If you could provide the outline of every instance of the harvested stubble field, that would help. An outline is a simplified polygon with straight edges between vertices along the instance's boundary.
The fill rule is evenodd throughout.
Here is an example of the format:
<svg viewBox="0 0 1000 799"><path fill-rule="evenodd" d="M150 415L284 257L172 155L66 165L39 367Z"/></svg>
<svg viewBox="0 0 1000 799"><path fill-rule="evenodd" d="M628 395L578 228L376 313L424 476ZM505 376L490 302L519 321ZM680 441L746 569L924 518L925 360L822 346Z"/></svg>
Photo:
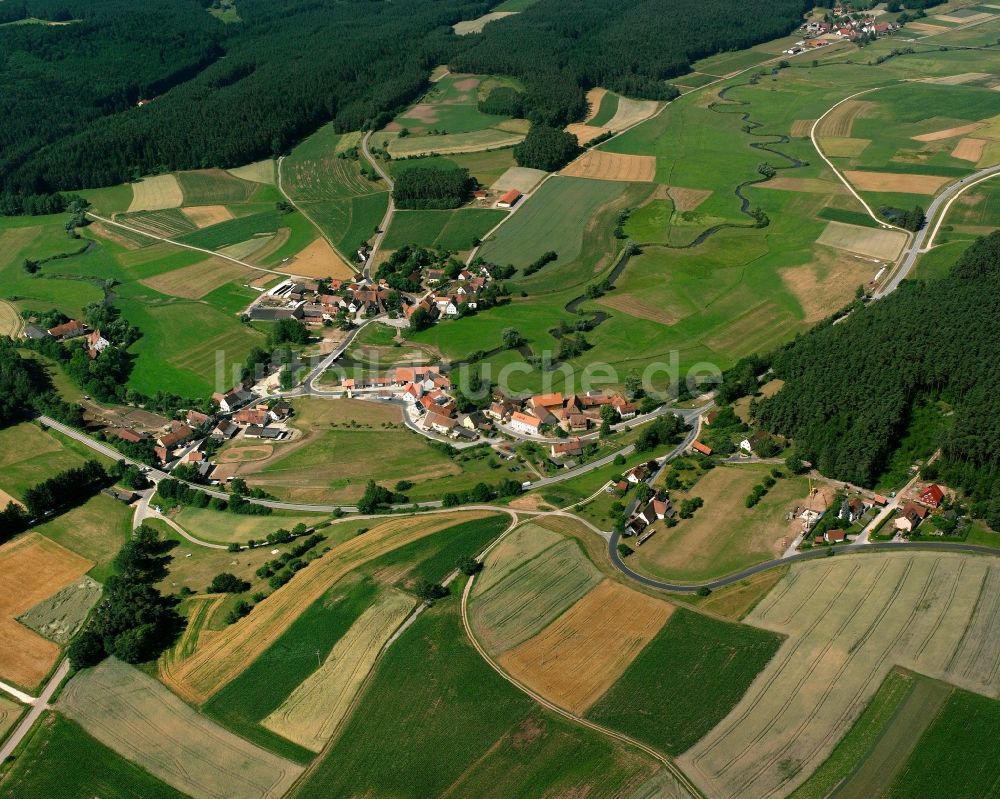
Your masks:
<svg viewBox="0 0 1000 799"><path fill-rule="evenodd" d="M862 191L933 195L944 185L953 179L949 177L934 175L901 173L860 170L845 170L844 175L856 188Z"/></svg>
<svg viewBox="0 0 1000 799"><path fill-rule="evenodd" d="M57 592L20 615L17 620L22 624L49 639L61 645L67 644L81 627L101 594L101 586L89 577L85 576Z"/></svg>
<svg viewBox="0 0 1000 799"><path fill-rule="evenodd" d="M985 122L975 122L959 126L955 126L911 137L916 141L927 143L939 141L961 136L965 136L978 130L984 126Z"/></svg>
<svg viewBox="0 0 1000 799"><path fill-rule="evenodd" d="M0 695L0 740L3 740L7 733L15 724L21 715L24 707L18 703Z"/></svg>
<svg viewBox="0 0 1000 799"><path fill-rule="evenodd" d="M561 174L566 176L616 181L649 182L655 180L656 166L656 158L652 156L617 154L598 150L590 150L563 169Z"/></svg>
<svg viewBox="0 0 1000 799"><path fill-rule="evenodd" d="M539 634L501 656L498 662L518 680L541 695L577 715L584 713L621 675L636 656L655 636L667 621L673 611L672 605L630 589L607 578L591 590Z"/></svg>
<svg viewBox="0 0 1000 799"><path fill-rule="evenodd" d="M197 703L203 702L236 677L280 636L304 610L333 584L355 568L392 550L459 522L489 516L486 512L455 512L414 518L402 517L380 524L362 536L351 539L336 547L296 575L294 579L258 604L251 615L229 627L177 667L165 669L161 674L163 681L182 697Z"/></svg>
<svg viewBox="0 0 1000 799"><path fill-rule="evenodd" d="M356 273L340 254L333 249L325 238L318 237L290 260L280 265L280 270L306 277L323 278L350 279L354 277Z"/></svg>
<svg viewBox="0 0 1000 799"><path fill-rule="evenodd" d="M445 155L473 152L510 147L521 142L525 137L524 132L506 131L493 128L468 132L440 135L410 136L402 138L396 137L390 140L388 150L392 158L405 158L411 156L429 155L433 153Z"/></svg>
<svg viewBox="0 0 1000 799"><path fill-rule="evenodd" d="M223 729L188 706L153 679L132 667L109 658L96 667L79 673L69 682L58 702L58 709L77 722L93 737L117 753L141 766L154 776L195 799L281 799L301 772L301 767L268 752Z"/></svg>
<svg viewBox="0 0 1000 799"><path fill-rule="evenodd" d="M0 638L3 642L0 652L0 678L30 690L39 684L53 666L59 654L59 646L17 622L16 618L84 575L92 567L92 563L40 535L33 533L0 546L0 572L3 576L0 586Z"/></svg>
<svg viewBox="0 0 1000 799"><path fill-rule="evenodd" d="M490 187L492 191L503 193L511 189L516 189L524 193L528 193L538 185L547 173L541 170L531 168L514 166L507 169Z"/></svg>
<svg viewBox="0 0 1000 799"><path fill-rule="evenodd" d="M716 796L782 797L802 783L827 756L861 712L891 668L898 665L993 697L1000 687L1000 564L992 559L953 555L902 552L837 558L792 567L787 577L747 616L747 622L788 636L783 646L729 715L681 759L682 766L702 789Z"/></svg>
<svg viewBox="0 0 1000 799"><path fill-rule="evenodd" d="M817 243L887 261L896 259L906 242L907 238L906 234L897 230L885 230L852 225L831 220L817 240Z"/></svg>
<svg viewBox="0 0 1000 799"><path fill-rule="evenodd" d="M658 110L659 102L652 100L636 100L620 96L617 111L605 126L614 132L618 132L649 118Z"/></svg>
<svg viewBox="0 0 1000 799"><path fill-rule="evenodd" d="M984 149L987 143L985 140L973 138L962 138L956 145L951 154L953 158L970 161L977 164L982 157Z"/></svg>
<svg viewBox="0 0 1000 799"><path fill-rule="evenodd" d="M601 581L603 575L586 557L577 542L534 524L527 524L508 536L487 558L483 574L490 578L475 584L470 616L477 636L489 650L499 654L518 645L537 634Z"/></svg>
<svg viewBox="0 0 1000 799"><path fill-rule="evenodd" d="M411 596L389 587L383 591L372 606L363 613L334 646L322 667L305 679L279 707L262 721L264 727L315 752L320 752L349 714L355 699L372 668L384 644L413 608L415 602Z"/></svg>
<svg viewBox="0 0 1000 799"><path fill-rule="evenodd" d="M608 132L607 127L600 127L582 123L572 123L566 126L565 130L576 137L579 144L582 146L594 139Z"/></svg>
<svg viewBox="0 0 1000 799"><path fill-rule="evenodd" d="M133 196L128 212L147 211L176 208L182 205L184 199L182 191L176 177L171 174L145 178L132 184Z"/></svg>
<svg viewBox="0 0 1000 799"><path fill-rule="evenodd" d="M275 162L271 159L256 162L243 166L227 170L229 174L242 180L259 183L272 185L276 183L275 168Z"/></svg>

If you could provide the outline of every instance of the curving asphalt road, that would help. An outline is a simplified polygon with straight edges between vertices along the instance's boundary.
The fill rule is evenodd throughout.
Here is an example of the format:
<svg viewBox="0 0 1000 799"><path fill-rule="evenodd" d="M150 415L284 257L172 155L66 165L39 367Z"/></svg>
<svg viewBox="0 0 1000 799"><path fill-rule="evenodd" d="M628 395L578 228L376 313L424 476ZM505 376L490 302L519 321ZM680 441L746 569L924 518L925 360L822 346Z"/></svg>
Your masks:
<svg viewBox="0 0 1000 799"><path fill-rule="evenodd" d="M932 200L926 211L927 223L921 230L916 232L901 261L889 279L879 291L874 294L875 298L882 298L894 291L907 276L915 264L918 256L928 251L921 248L929 232L933 231L930 239L931 243L944 217L942 216L932 229L930 223L944 203L949 205L954 197L973 184L1000 173L1000 165L995 165L976 172L949 185Z"/></svg>
<svg viewBox="0 0 1000 799"><path fill-rule="evenodd" d="M920 550L1000 556L1000 549L983 545L941 542L886 542L863 544L853 544L839 547L812 549L787 557L763 562L705 583L674 583L653 578L636 572L626 565L617 550L617 546L621 539L620 534L614 533L609 541L608 554L616 568L631 579L649 588L676 593L690 594L704 588L714 590L725 587L759 573L792 563L827 557L857 554L868 552L881 552L903 550Z"/></svg>

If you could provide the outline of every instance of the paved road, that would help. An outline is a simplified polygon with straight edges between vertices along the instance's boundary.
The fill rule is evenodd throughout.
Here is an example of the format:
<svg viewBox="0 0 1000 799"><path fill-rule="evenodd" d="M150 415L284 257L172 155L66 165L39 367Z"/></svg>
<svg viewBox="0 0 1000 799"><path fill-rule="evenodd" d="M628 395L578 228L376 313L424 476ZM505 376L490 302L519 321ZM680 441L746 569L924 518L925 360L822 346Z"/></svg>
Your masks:
<svg viewBox="0 0 1000 799"><path fill-rule="evenodd" d="M383 167L380 161L373 156L369 148L369 143L374 131L368 131L362 138L361 145L364 156L386 183L389 191L388 206L385 214L379 225L379 231L375 236L371 244L369 256L365 263L364 270L364 276L370 279L370 266L374 261L377 253L390 226L395 210L394 200L392 194L394 187L394 180Z"/></svg>
<svg viewBox="0 0 1000 799"><path fill-rule="evenodd" d="M9 737L0 748L0 763L4 762L11 755L27 734L40 716L49 706L49 702L55 691L65 678L69 671L70 665L68 658L62 661L57 669L46 685L39 697L32 702L27 713Z"/></svg>
<svg viewBox="0 0 1000 799"><path fill-rule="evenodd" d="M611 536L608 552L613 564L625 575L650 588L677 593L692 594L703 588L714 590L733 584L756 574L792 563L826 557L832 552L837 556L851 555L861 553L906 550L919 550L1000 556L1000 548L972 544L940 542L885 542L862 544L853 544L831 548L821 548L804 551L791 556L763 562L717 579L701 583L675 583L659 580L636 572L626 565L617 551L620 535L616 533Z"/></svg>
<svg viewBox="0 0 1000 799"><path fill-rule="evenodd" d="M930 223L944 203L950 206L951 201L960 193L973 184L1000 173L1000 165L995 165L976 172L949 185L932 200L926 211L928 223L914 235L910 244L904 253L901 261L892 274L890 278L874 296L879 299L894 291L907 276L915 264L918 257L926 251L923 247L923 242L931 231L930 240L931 244L944 217L944 212L932 229Z"/></svg>

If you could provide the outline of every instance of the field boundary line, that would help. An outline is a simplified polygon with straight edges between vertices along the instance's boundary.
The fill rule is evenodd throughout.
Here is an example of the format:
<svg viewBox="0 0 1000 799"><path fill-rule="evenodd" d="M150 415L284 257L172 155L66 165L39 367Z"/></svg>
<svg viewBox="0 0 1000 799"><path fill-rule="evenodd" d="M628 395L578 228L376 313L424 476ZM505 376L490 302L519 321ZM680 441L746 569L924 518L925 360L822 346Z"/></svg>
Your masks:
<svg viewBox="0 0 1000 799"><path fill-rule="evenodd" d="M509 683L545 708L575 723L618 741L639 749L649 755L662 764L690 795L696 799L703 799L703 795L671 759L654 748L625 734L614 731L566 711L525 686L501 668L484 649L473 633L468 617L467 603L476 575L472 575L467 582L461 597L461 614L463 626L469 641L480 656L493 670Z"/></svg>
<svg viewBox="0 0 1000 799"><path fill-rule="evenodd" d="M815 150L840 181L863 207L869 216L883 228L891 228L904 232L909 240L912 236L912 232L879 219L868 204L860 195L851 184L820 147L816 135L817 128L825 118L837 108L846 102L865 94L887 88L886 85L863 90L850 95L842 99L829 108L817 119L813 123L810 129L810 138Z"/></svg>
<svg viewBox="0 0 1000 799"><path fill-rule="evenodd" d="M85 215L101 222L130 231L163 243L167 243L181 248L201 253L226 260L252 270L285 277L293 277L294 275L264 267L256 266L223 253L199 247L147 232L115 220L97 215L89 209Z"/></svg>

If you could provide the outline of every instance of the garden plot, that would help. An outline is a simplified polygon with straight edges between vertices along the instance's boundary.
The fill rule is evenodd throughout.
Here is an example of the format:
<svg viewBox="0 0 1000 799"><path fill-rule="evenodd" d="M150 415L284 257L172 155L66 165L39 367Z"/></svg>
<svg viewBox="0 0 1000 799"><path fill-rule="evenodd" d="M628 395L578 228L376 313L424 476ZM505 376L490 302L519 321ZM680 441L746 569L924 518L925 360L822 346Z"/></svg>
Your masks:
<svg viewBox="0 0 1000 799"><path fill-rule="evenodd" d="M578 715L583 713L618 679L635 657L661 629L673 611L672 605L640 593L610 579L600 583L539 634L504 654L498 662L523 684L562 707Z"/></svg>
<svg viewBox="0 0 1000 799"><path fill-rule="evenodd" d="M159 683L132 667L113 659L108 659L96 667L77 674L68 684L56 706L103 744L193 799L278 799L286 793L302 770L300 766L276 756L223 729L182 702Z"/></svg>
<svg viewBox="0 0 1000 799"><path fill-rule="evenodd" d="M817 243L871 257L889 261L894 260L898 257L907 239L906 233L896 230L886 230L870 228L831 221L817 240Z"/></svg>
<svg viewBox="0 0 1000 799"><path fill-rule="evenodd" d="M89 613L100 597L102 588L98 583L89 577L85 576L79 580L57 592L19 616L17 620L27 627L61 645L68 643L84 623Z"/></svg>
<svg viewBox="0 0 1000 799"><path fill-rule="evenodd" d="M59 646L18 623L15 618L80 578L92 567L93 563L39 535L32 533L0 547L0 616L0 678L30 690L40 683L53 666L59 654Z"/></svg>
<svg viewBox="0 0 1000 799"><path fill-rule="evenodd" d="M132 184L133 198L128 208L128 212L146 211L176 208L182 204L184 199L182 190L175 176L170 174L146 178Z"/></svg>
<svg viewBox="0 0 1000 799"><path fill-rule="evenodd" d="M683 768L703 790L714 796L785 797L823 761L860 713L895 664L994 698L1000 688L1000 564L995 559L913 552L895 553L846 557L795 566L747 618L747 622L786 635L788 639L731 713L680 760Z"/></svg>
<svg viewBox="0 0 1000 799"><path fill-rule="evenodd" d="M395 589L387 589L370 608L361 615L335 645L321 668L312 674L272 713L262 721L263 726L315 752L320 752L349 714L354 701L385 643L408 615L414 604L411 596Z"/></svg>

